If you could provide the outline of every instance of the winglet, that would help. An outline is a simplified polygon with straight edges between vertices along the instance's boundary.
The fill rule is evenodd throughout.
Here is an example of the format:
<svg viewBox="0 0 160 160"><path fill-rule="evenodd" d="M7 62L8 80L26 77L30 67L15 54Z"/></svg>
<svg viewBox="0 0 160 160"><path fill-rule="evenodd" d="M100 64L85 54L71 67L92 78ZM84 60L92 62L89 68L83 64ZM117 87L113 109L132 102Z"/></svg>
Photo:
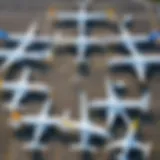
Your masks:
<svg viewBox="0 0 160 160"><path fill-rule="evenodd" d="M149 110L150 104L150 99L151 95L150 95L149 91L145 91L147 92L143 94L145 95L142 97L142 101L143 111L146 112Z"/></svg>
<svg viewBox="0 0 160 160"><path fill-rule="evenodd" d="M0 79L0 87L2 87L4 83L4 80Z"/></svg>
<svg viewBox="0 0 160 160"><path fill-rule="evenodd" d="M48 17L51 17L51 19L54 15L55 17L56 9L53 7L51 7L49 8L47 13Z"/></svg>
<svg viewBox="0 0 160 160"><path fill-rule="evenodd" d="M45 59L45 63L50 64L54 61L54 57L51 55L50 55Z"/></svg>
<svg viewBox="0 0 160 160"><path fill-rule="evenodd" d="M15 121L19 121L21 118L21 114L18 112L15 112L11 113L11 119Z"/></svg>
<svg viewBox="0 0 160 160"><path fill-rule="evenodd" d="M139 123L140 123L139 119L134 120L131 124L131 129L136 130L139 128Z"/></svg>
<svg viewBox="0 0 160 160"><path fill-rule="evenodd" d="M115 19L116 17L115 10L112 8L111 8L107 10L106 13L110 19Z"/></svg>

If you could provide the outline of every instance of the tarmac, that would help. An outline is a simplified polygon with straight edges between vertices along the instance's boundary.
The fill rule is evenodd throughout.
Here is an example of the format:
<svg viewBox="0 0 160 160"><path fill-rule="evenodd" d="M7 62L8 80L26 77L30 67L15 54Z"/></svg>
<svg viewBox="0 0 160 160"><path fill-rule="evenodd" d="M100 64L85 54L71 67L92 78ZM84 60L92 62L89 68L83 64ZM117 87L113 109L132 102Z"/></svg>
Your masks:
<svg viewBox="0 0 160 160"><path fill-rule="evenodd" d="M106 66L106 63L110 57L122 54L117 51L113 51L103 50L103 53L96 52L90 56L90 61L91 65L90 74L87 76L79 77L76 72L77 70L74 61L74 56L69 51L57 52L54 62L49 65L48 69L40 72L33 70L33 79L47 83L53 89L53 98L55 105L52 112L61 115L66 110L70 109L72 112L72 118L79 118L79 113L77 91L81 86L87 93L89 100L100 97L100 98L105 97L104 84L104 80L107 76L115 80L124 80L127 86L127 93L126 98L137 98L141 96L140 87L136 78L131 72L126 72L110 73ZM23 150L22 145L24 141L17 139L8 124L9 114L2 107L0 114L0 125L1 129L0 136L0 159L5 160L21 160L19 159L28 160L32 159L35 160L52 160L50 159L59 160L78 160L82 159L91 160L105 160L110 156L103 150L88 157L83 156L79 153L70 151L67 144L55 140L50 142L49 145L48 150L43 153L43 157L38 157ZM11 31L24 32L32 20L36 18L41 25L41 33L48 34L48 29L47 22L45 19L45 14L46 10L51 3L58 10L66 9L67 10L76 8L76 0L58 0L60 1L52 0L32 0L24 1L12 0L12 2L8 0L4 1L0 1L0 20L1 28ZM160 125L159 121L160 109L158 108L160 103L160 77L159 72L154 72L147 82L148 87L152 93L151 110L149 115L150 119L142 123L142 139L147 142L149 141L153 143L153 147L150 159L155 160L160 160L160 142L159 138L160 134ZM115 8L120 16L126 13L132 13L135 17L135 24L132 31L135 32L146 32L150 31L153 25L153 20L157 16L154 16L151 23L150 13L144 6L130 0L95 0L91 8L98 10L105 10L110 7ZM42 105L42 101L35 101L32 103L26 103L27 109L23 110L24 114L29 113L38 113ZM103 35L112 32L108 29L101 27L92 29L92 35ZM54 28L53 31L63 31L65 36L75 34L75 29ZM1 98L2 105L4 101L3 98ZM95 120L99 122L101 120L97 119ZM16 73L15 79L17 77Z"/></svg>

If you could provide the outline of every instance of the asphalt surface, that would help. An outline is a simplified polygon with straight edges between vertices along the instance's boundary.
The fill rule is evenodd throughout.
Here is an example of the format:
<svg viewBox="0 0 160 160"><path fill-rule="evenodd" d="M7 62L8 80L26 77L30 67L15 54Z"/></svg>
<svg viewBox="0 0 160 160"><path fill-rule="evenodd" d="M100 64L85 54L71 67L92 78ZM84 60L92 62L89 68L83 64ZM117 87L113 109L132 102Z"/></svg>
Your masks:
<svg viewBox="0 0 160 160"><path fill-rule="evenodd" d="M33 70L33 74L34 80L40 80L48 84L53 89L53 95L52 95L56 105L53 109L53 113L60 114L69 109L72 111L72 118L79 118L77 92L78 88L83 88L87 93L90 100L99 97L104 97L104 78L108 76L109 74L106 64L110 57L117 55L121 55L117 52L115 53L105 50L104 53L95 52L91 57L91 66L90 75L83 77L78 77L76 73L76 67L74 63L74 57L71 53L66 51L61 53L57 53L54 62L50 64L50 68L46 71L40 72ZM47 21L45 19L45 12L50 4L54 4L56 10L69 9L76 9L75 0L58 0L60 1L52 0L38 0L30 0L26 1L12 0L12 2L8 0L4 1L0 0L0 23L1 27L10 31L25 31L29 23L36 17L41 25L41 33L48 33ZM67 144L57 141L51 141L49 144L49 149L43 153L43 158L35 156L23 150L22 145L24 141L22 141L15 137L7 122L8 122L9 115L3 108L0 113L0 154L0 159L5 160L18 160L22 159L25 160L34 159L41 160L39 159L49 160L53 159L58 160L73 160L84 159L103 160L108 159L107 152L101 151L89 157L84 157L79 153L70 151ZM160 160L160 147L159 143L160 127L159 119L160 111L159 107L160 101L160 78L159 74L155 73L148 79L148 87L152 94L150 120L146 121L142 123L142 133L144 141L151 141L153 144L153 148L150 159L155 160ZM133 32L145 32L150 31L157 16L154 16L151 22L151 15L145 7L130 0L111 0L95 0L94 5L90 8L98 10L98 9L105 10L111 7L115 8L120 16L126 13L133 13L135 16L135 24L133 28ZM139 97L142 95L140 89L139 83L132 73L126 72L117 72L119 73L109 75L113 80L124 80L126 83L128 91L126 97ZM35 102L25 104L28 108L22 112L26 113L38 113L42 105L42 102L34 101ZM92 31L92 35L103 35L114 31L102 27L98 29L94 28ZM65 35L75 34L75 29L66 29L54 28L54 32L59 31L63 31ZM2 104L4 100L1 97Z"/></svg>

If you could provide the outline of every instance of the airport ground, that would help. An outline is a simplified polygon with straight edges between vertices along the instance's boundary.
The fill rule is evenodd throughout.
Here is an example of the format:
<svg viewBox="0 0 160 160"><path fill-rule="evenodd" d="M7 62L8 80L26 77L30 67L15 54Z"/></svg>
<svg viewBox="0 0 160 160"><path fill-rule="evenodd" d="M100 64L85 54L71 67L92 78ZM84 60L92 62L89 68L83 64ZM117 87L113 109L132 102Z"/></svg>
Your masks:
<svg viewBox="0 0 160 160"><path fill-rule="evenodd" d="M106 64L110 56L120 55L118 52L114 53L105 49L104 53L94 53L91 57L91 70L89 76L78 77L76 73L76 68L73 55L66 51L56 54L55 61L50 66L52 67L46 72L40 72L33 71L33 76L35 80L40 80L46 82L53 90L53 97L56 105L53 109L54 113L61 114L67 109L71 109L73 118L78 118L79 114L78 111L79 111L77 99L77 88L80 87L84 88L88 95L89 99L93 99L97 97L104 97L104 78L108 76L109 74ZM46 10L50 4L54 4L56 10L61 9L73 9L75 6L75 0L58 0L60 1L52 0L32 0L24 1L12 0L13 1L6 0L4 1L0 0L0 27L12 31L20 32L26 31L28 24L35 18L41 23L41 32L48 34L48 26L45 17ZM160 156L160 142L159 138L160 134L160 124L159 119L160 111L159 107L160 101L160 77L157 73L148 79L148 87L152 93L151 110L150 114L152 118L148 122L144 122L142 126L143 137L145 141L150 141L154 144L150 160L159 160ZM130 0L99 0L95 1L92 9L100 9L106 11L106 9L111 7L116 9L116 10L120 16L126 13L132 13L135 17L135 24L133 28L134 32L149 32L158 18L155 15L151 20L151 14L144 6ZM0 113L0 159L5 160L21 160L19 159L28 160L33 156L22 149L22 141L16 139L7 123L9 116L3 108ZM80 153L70 151L67 145L55 141L50 143L49 148L44 154L44 160L49 160L53 159L58 160L76 160L81 159ZM127 97L133 97L137 98L141 96L139 85L136 78L130 72L119 72L109 76L114 80L124 80L128 88ZM29 107L23 112L28 113L38 112L41 107L42 102L32 104L28 104ZM95 28L92 30L92 34L100 36L115 31L101 27L99 29ZM92 155L91 159L100 160L107 159L107 153L101 151ZM54 32L59 31L63 31L66 36L75 34L75 29L66 29L54 28Z"/></svg>

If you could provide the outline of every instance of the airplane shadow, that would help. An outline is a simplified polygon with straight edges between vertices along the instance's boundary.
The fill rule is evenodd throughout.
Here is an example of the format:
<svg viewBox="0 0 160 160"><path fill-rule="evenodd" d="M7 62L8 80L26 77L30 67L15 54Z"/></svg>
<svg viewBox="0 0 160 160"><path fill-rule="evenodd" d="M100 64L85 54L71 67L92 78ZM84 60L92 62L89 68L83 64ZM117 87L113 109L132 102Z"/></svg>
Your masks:
<svg viewBox="0 0 160 160"><path fill-rule="evenodd" d="M114 67L110 67L110 72L112 72L116 74L116 73L121 72L130 73L136 77L136 73L132 66L128 65L126 65L124 66ZM158 65L150 65L149 64L148 69L146 73L146 78L149 82L150 78L151 80L152 78L155 74L160 74L160 64Z"/></svg>
<svg viewBox="0 0 160 160"><path fill-rule="evenodd" d="M43 153L40 151L36 151L38 152L33 152L31 156L32 158L30 159L35 160L45 160Z"/></svg>
<svg viewBox="0 0 160 160"><path fill-rule="evenodd" d="M31 102L44 102L44 100L46 100L48 96L48 95L41 93L43 94L37 93L38 94L34 93L29 93L21 100L20 105L21 103L23 108L23 104L25 104ZM1 97L2 97L3 100L7 102L8 100L9 102L11 98L12 100L13 95L14 94L10 92L6 92L4 93L3 93Z"/></svg>
<svg viewBox="0 0 160 160"><path fill-rule="evenodd" d="M89 76L90 72L90 68L89 64L79 64L77 67L77 72L81 74L79 75L85 76Z"/></svg>
<svg viewBox="0 0 160 160"><path fill-rule="evenodd" d="M4 78L6 79L10 79L14 77L15 77L15 73L18 71L22 72L24 67L25 70L26 67L30 68L34 71L35 70L39 72L45 73L49 71L49 65L44 64L40 63L31 62L23 61L24 62L20 62L12 66L12 68L11 68L5 73Z"/></svg>
<svg viewBox="0 0 160 160"><path fill-rule="evenodd" d="M144 158L141 152L137 150L131 150L127 156L130 160L144 160ZM117 156L120 152L120 150L116 150L118 151L115 151L110 154L110 158L108 159L112 160L116 160L117 158Z"/></svg>
<svg viewBox="0 0 160 160"><path fill-rule="evenodd" d="M160 49L160 46L156 45L151 42L147 41L149 42L142 43L140 44L136 44L137 49L138 49L141 54L147 54L152 52L159 53ZM110 49L115 52L117 52L124 55L128 55L129 53L125 46L121 43L119 44L118 44L110 46Z"/></svg>
<svg viewBox="0 0 160 160"><path fill-rule="evenodd" d="M41 51L43 51L41 50L47 49L50 44L45 42L34 42L26 48L26 51L38 51L36 52ZM14 48L18 47L19 43L18 41L11 39L10 39L6 41L4 47L8 49L16 49Z"/></svg>
<svg viewBox="0 0 160 160"><path fill-rule="evenodd" d="M114 23L107 22L101 21L95 22L97 23L90 21L92 22L89 22L85 25L87 26L86 29L86 34L90 34L90 32L91 32L93 28L97 28L97 27L101 28L105 28L107 27L108 29L112 29L114 31L118 31L118 26ZM72 21L62 21L64 22L60 22L56 24L56 28L66 29L67 28L75 28L77 25L77 23Z"/></svg>
<svg viewBox="0 0 160 160"><path fill-rule="evenodd" d="M81 159L84 160L93 160L94 159L91 153L85 152L83 153L81 153Z"/></svg>

